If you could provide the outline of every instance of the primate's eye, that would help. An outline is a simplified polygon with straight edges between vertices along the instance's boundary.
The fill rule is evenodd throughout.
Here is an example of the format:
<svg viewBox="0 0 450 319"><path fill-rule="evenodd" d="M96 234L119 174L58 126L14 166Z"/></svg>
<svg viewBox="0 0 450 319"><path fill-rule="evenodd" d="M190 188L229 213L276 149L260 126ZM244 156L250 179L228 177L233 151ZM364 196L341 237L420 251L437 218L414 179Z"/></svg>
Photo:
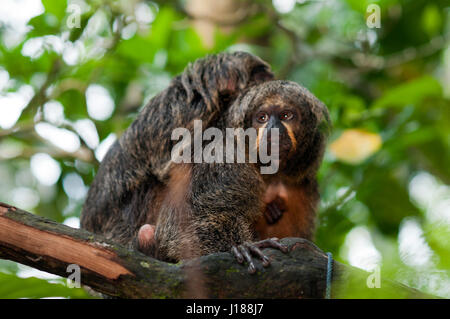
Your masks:
<svg viewBox="0 0 450 319"><path fill-rule="evenodd" d="M257 117L257 121L261 123L264 123L268 121L269 119L269 115L267 113L261 112L263 113L258 113Z"/></svg>
<svg viewBox="0 0 450 319"><path fill-rule="evenodd" d="M286 120L284 121L292 119L294 116L293 112L289 111L284 111L282 112L281 112L280 116L280 120Z"/></svg>

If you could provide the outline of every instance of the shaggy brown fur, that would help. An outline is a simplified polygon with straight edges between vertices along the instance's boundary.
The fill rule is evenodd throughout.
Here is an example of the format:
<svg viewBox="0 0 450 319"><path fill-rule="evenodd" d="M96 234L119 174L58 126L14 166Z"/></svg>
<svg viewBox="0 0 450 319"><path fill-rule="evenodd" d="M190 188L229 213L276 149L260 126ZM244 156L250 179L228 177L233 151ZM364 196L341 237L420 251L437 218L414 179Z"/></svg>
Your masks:
<svg viewBox="0 0 450 319"><path fill-rule="evenodd" d="M176 141L171 140L172 131L178 127L185 127L192 130L194 120L201 120L205 129L220 118L231 103L241 91L256 84L272 79L273 75L268 65L256 56L242 52L218 54L201 59L188 66L182 74L174 78L168 88L153 98L141 111L137 118L107 153L91 186L81 215L81 226L90 231L101 234L120 243L135 246L135 238L140 227L146 223L157 224L157 233L160 243L165 243L180 234L175 228L181 222L177 220L176 207L167 207L167 194L180 193L174 189L169 190L167 185L175 185L176 172L171 172L170 153ZM206 230L200 229L203 221L197 227L204 241ZM161 244L161 251L169 251L171 244ZM211 194L204 194L205 201L215 197ZM160 255L162 259L169 259L166 253ZM199 202L193 199L191 203L184 203L185 206ZM218 191L209 187L208 191L213 193ZM177 244L184 240L177 237ZM254 195L244 199L253 200ZM196 179L196 169L192 173ZM194 186L193 191L200 192ZM223 186L216 183L215 187ZM215 185L212 180L209 185ZM214 248L209 246L208 251Z"/></svg>
<svg viewBox="0 0 450 319"><path fill-rule="evenodd" d="M242 52L207 57L189 66L183 74L175 78L169 87L150 101L130 127L107 154L91 187L83 210L81 222L82 227L141 250L147 254L169 262L219 251L228 251L234 246L271 236L301 236L309 239L313 236L315 215L319 198L316 179L316 173L322 157L329 124L328 112L325 106L307 90L295 83L284 81L271 81L273 76L267 64L258 58ZM251 128L253 115L261 109L270 109L274 105L283 108L294 109L298 117L296 121L289 124L284 135L280 136L281 142L288 141L289 150L280 171L274 175L261 175L258 164L243 163L239 164L175 164L170 161L171 150L176 142L170 139L172 130L178 127L186 127L192 131L194 119L202 120L204 130L209 127L217 127L223 130L227 127ZM145 224L155 225L155 244L148 247L138 247L136 238L139 228ZM275 207L279 214L268 224L267 209Z"/></svg>

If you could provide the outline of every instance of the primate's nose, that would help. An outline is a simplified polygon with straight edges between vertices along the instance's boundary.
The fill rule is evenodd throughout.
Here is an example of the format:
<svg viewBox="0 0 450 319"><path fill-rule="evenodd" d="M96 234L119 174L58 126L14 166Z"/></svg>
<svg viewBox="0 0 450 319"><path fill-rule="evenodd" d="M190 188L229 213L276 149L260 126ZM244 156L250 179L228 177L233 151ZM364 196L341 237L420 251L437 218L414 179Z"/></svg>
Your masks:
<svg viewBox="0 0 450 319"><path fill-rule="evenodd" d="M263 133L262 138L260 141L260 147L261 147L266 150L271 154L278 153L279 149L280 141L280 131L279 127L275 127L273 126L267 125L264 130Z"/></svg>

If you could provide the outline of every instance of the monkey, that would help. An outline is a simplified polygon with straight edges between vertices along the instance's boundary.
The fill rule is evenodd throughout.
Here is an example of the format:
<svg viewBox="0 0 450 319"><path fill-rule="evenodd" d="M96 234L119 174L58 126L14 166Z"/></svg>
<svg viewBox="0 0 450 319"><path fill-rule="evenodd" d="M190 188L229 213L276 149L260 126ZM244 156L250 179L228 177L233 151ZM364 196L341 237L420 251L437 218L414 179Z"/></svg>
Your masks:
<svg viewBox="0 0 450 319"><path fill-rule="evenodd" d="M305 88L294 82L288 81L269 81L252 88L238 98L227 112L229 125L233 127L252 127L256 129L265 128L265 129L278 128L280 134L278 147L279 163L279 171L275 174L262 175L264 185L263 206L263 214L259 218L254 227L259 238L282 237L299 237L312 240L315 231L316 215L320 196L318 191L317 172L323 157L326 141L331 129L331 120L326 106ZM257 135L260 142L262 133Z"/></svg>
<svg viewBox="0 0 450 319"><path fill-rule="evenodd" d="M233 254L241 264L245 260L249 265L248 272L254 273L256 268L250 254L258 256L265 267L270 263L267 257L258 249L264 247L273 247L284 250L275 240L267 240L267 238L290 237L301 237L312 240L315 227L315 218L319 197L316 175L324 150L330 127L330 119L326 106L307 90L294 82L284 81L269 81L252 87L239 96L216 125L223 130L228 127L243 128L253 128L259 132L253 148L258 148L264 136L270 140L269 129L277 128L280 134L278 146L279 170L273 174L262 175L257 169L262 163L250 164L204 164L182 165L175 168L176 173L172 180L176 191L167 193L168 204L163 207L173 207L174 213L160 216L171 216L172 220L161 218L156 226L147 224L141 228L139 237L145 244L157 246L161 253L176 259L188 256L194 256L216 251L225 251L231 248ZM241 228L238 233L245 236L236 238L234 231L239 223ZM246 217L237 222L237 215ZM250 241L264 239L252 245ZM186 233L188 236L180 240Z"/></svg>
<svg viewBox="0 0 450 319"><path fill-rule="evenodd" d="M296 232L278 224L286 212L297 211L288 199L297 196L298 190L289 178L262 178L253 165L219 165L209 164L173 166L168 155L174 143L169 139L171 130L180 125L192 129L192 121L200 119L209 126L219 123L224 112L239 93L253 86L272 80L273 76L269 66L257 57L243 53L214 55L189 66L185 72L173 80L167 89L151 100L131 126L113 146L105 157L89 192L81 217L81 227L131 246L163 260L174 261L217 251L227 251L231 248L239 262L249 261L249 273L255 270L249 253L260 257L265 267L270 263L258 248L273 247L286 251L286 247L270 239L262 240L254 245L248 244L257 238L268 238L267 235L296 234ZM228 114L246 116L235 102L234 111ZM313 187L310 195L312 208L315 204ZM207 186L194 182L199 180L206 180ZM212 189L213 193L204 192L206 187ZM227 206L233 202L233 210ZM273 201L268 194L275 196ZM313 186L315 179L310 179Z"/></svg>
<svg viewBox="0 0 450 319"><path fill-rule="evenodd" d="M80 221L81 227L94 233L101 234L107 238L129 247L144 250L144 245L140 248L137 238L140 228L144 225L155 225L160 215L167 211L171 204L167 202L167 193L172 193L181 188L173 181L177 179L177 170L171 168L170 154L174 144L171 138L172 131L177 127L186 127L192 130L193 120L201 120L207 128L218 119L242 90L274 78L273 74L268 64L254 55L242 52L212 55L196 61L188 66L183 73L175 77L166 89L152 98L140 112L136 119L117 141L111 147L103 159L89 190L82 211ZM153 228L147 226L142 229L141 236L145 239L146 230L151 239ZM164 260L171 260L167 255L153 253L148 250L148 255L159 256ZM236 229L237 237L239 232L243 234L250 233L249 229ZM170 219L171 212L167 212L165 218ZM177 241L184 241L181 236Z"/></svg>

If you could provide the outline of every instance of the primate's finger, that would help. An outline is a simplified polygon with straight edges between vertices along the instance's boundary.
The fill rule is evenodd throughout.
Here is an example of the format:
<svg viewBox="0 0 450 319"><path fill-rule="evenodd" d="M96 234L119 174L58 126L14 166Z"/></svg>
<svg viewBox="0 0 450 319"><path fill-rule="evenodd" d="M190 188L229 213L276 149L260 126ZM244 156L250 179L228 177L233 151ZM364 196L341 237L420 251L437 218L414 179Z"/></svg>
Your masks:
<svg viewBox="0 0 450 319"><path fill-rule="evenodd" d="M242 264L244 260L244 258L237 248L236 246L233 246L231 250L232 250L232 254L234 255L238 262L238 263Z"/></svg>
<svg viewBox="0 0 450 319"><path fill-rule="evenodd" d="M238 248L239 250L242 254L249 265L248 267L248 271L250 274L254 274L256 272L256 268L254 264L251 256L247 248L248 247L242 246L244 245L239 245Z"/></svg>
<svg viewBox="0 0 450 319"><path fill-rule="evenodd" d="M254 245L250 243L246 244L246 245L251 252L256 256L261 259L262 264L264 267L268 267L270 265L270 261L268 257L264 255L264 254L259 248Z"/></svg>
<svg viewBox="0 0 450 319"><path fill-rule="evenodd" d="M280 250L285 253L288 252L288 247L278 242L278 238L270 238L272 239L267 239L260 241L254 244L259 248L275 248Z"/></svg>

